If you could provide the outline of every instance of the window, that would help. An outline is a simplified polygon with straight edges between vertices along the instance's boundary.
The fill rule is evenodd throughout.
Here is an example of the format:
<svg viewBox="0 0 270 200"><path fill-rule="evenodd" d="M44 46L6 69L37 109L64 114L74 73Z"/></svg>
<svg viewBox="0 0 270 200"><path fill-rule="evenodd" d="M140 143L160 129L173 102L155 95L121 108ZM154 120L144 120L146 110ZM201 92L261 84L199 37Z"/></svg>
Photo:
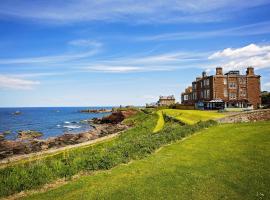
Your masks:
<svg viewBox="0 0 270 200"><path fill-rule="evenodd" d="M184 99L185 101L188 100L188 95L184 95Z"/></svg>
<svg viewBox="0 0 270 200"><path fill-rule="evenodd" d="M209 85L209 79L205 79L204 81L204 85L207 86Z"/></svg>
<svg viewBox="0 0 270 200"><path fill-rule="evenodd" d="M224 97L228 97L228 93L227 88L224 88Z"/></svg>
<svg viewBox="0 0 270 200"><path fill-rule="evenodd" d="M203 98L204 97L203 92L202 90L201 92L201 98Z"/></svg>
<svg viewBox="0 0 270 200"><path fill-rule="evenodd" d="M203 81L201 81L201 89L203 86Z"/></svg>
<svg viewBox="0 0 270 200"><path fill-rule="evenodd" d="M240 96L245 97L246 95L246 89L242 89L244 88L240 89Z"/></svg>
<svg viewBox="0 0 270 200"><path fill-rule="evenodd" d="M239 83L242 84L246 84L246 79L244 77L240 77L242 78L239 78Z"/></svg>
<svg viewBox="0 0 270 200"><path fill-rule="evenodd" d="M194 91L193 96L193 100L194 100L198 99L196 97L196 93Z"/></svg>
<svg viewBox="0 0 270 200"><path fill-rule="evenodd" d="M195 82L192 86L193 90L196 90L196 84Z"/></svg>
<svg viewBox="0 0 270 200"><path fill-rule="evenodd" d="M229 84L229 88L236 88L236 83L234 82L230 82Z"/></svg>
<svg viewBox="0 0 270 200"><path fill-rule="evenodd" d="M224 80L224 85L227 85L227 78L224 78L223 82Z"/></svg>
<svg viewBox="0 0 270 200"><path fill-rule="evenodd" d="M236 93L230 93L229 95L230 99L236 99Z"/></svg>
<svg viewBox="0 0 270 200"><path fill-rule="evenodd" d="M210 90L208 90L210 89L206 90L206 97L209 98L210 98Z"/></svg>

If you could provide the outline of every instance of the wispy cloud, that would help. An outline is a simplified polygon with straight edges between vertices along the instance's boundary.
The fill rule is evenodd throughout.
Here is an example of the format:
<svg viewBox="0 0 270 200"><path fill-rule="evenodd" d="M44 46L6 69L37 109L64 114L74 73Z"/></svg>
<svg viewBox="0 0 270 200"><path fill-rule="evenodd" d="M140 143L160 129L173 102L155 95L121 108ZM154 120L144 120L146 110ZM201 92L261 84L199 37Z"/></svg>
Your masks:
<svg viewBox="0 0 270 200"><path fill-rule="evenodd" d="M84 58L95 55L97 52L98 54L98 50L90 50L90 51L74 54L69 54L53 56L34 57L23 58L5 59L0 59L0 65L15 64L35 64L39 63L43 64L56 63L69 61L79 59Z"/></svg>
<svg viewBox="0 0 270 200"><path fill-rule="evenodd" d="M194 39L205 38L221 36L243 36L256 35L269 34L270 32L270 21L266 21L264 22L263 22L251 24L226 29L214 30L203 31L187 32L177 32L160 34L156 35L151 35L138 37L134 38L139 41L156 41L177 40L181 40Z"/></svg>
<svg viewBox="0 0 270 200"><path fill-rule="evenodd" d="M49 64L62 63L70 61L78 60L96 55L97 53L101 52L101 48L103 44L100 42L94 41L92 40L80 39L78 40L73 40L68 42L68 45L76 46L76 52L69 53L65 53L60 55L49 55L37 57L33 57L15 58L10 59L8 58L4 58L0 59L0 65L24 64Z"/></svg>
<svg viewBox="0 0 270 200"><path fill-rule="evenodd" d="M94 40L84 39L76 39L78 40L73 40L68 43L71 45L76 46L91 47L99 48L100 47L103 45L102 43Z"/></svg>
<svg viewBox="0 0 270 200"><path fill-rule="evenodd" d="M10 76L4 75L0 75L0 89L8 89L23 90L27 90L35 88L33 87L39 85L40 83L39 81L27 80L28 79L17 78Z"/></svg>
<svg viewBox="0 0 270 200"><path fill-rule="evenodd" d="M90 72L94 72L111 73L129 73L142 72L159 71L168 71L172 70L170 68L160 67L150 68L152 67L147 67L129 66L124 66L106 65L95 65L93 66L83 67L83 70Z"/></svg>
<svg viewBox="0 0 270 200"><path fill-rule="evenodd" d="M101 72L108 73L127 73L142 72L165 71L170 71L178 69L188 68L195 63L200 62L206 59L209 54L204 52L200 53L196 52L183 52L179 51L177 52L173 52L162 54L154 54L146 56L141 55L133 57L132 56L112 58L103 58L102 60L98 60L94 62L88 63L83 63L83 62L79 64L80 68L87 71Z"/></svg>
<svg viewBox="0 0 270 200"><path fill-rule="evenodd" d="M152 2L148 2L141 0L128 0L124 1L118 0L96 1L82 0L56 1L52 0L42 1L36 1L26 0L22 1L14 0L2 0L0 7L0 15L8 17L15 17L38 20L45 20L53 23L58 22L62 23L84 21L94 21L98 20L107 21L130 21L131 18L136 23L142 23L157 22L161 23L180 22L205 22L221 20L232 16L232 13L244 9L263 5L270 2L267 0L248 1L242 0L235 1L231 0L222 0L218 1L214 0L192 0L188 1L182 0L164 0Z"/></svg>
<svg viewBox="0 0 270 200"><path fill-rule="evenodd" d="M194 68L201 68L210 70L218 66L222 66L226 71L234 69L242 70L249 66L253 66L257 69L270 69L270 45L249 44L249 45L243 47L222 49L215 52L173 52L164 54L160 54L136 57L125 57L99 61L97 61L89 65L85 64L82 68L87 69L91 71L108 72L121 73L145 72L152 71L172 71L181 69Z"/></svg>

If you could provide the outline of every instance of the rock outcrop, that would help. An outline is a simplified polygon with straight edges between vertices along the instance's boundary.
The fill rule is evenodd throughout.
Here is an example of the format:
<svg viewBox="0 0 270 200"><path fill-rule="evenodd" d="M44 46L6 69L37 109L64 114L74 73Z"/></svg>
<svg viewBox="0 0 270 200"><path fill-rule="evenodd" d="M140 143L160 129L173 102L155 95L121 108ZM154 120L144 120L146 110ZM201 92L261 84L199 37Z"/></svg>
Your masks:
<svg viewBox="0 0 270 200"><path fill-rule="evenodd" d="M116 124L121 122L125 119L134 115L138 113L138 111L134 109L130 109L128 110L124 110L114 111L111 115L103 117L100 121L101 124L106 123Z"/></svg>
<svg viewBox="0 0 270 200"><path fill-rule="evenodd" d="M101 108L103 109L92 109L80 110L80 112L85 113L108 113L112 112L112 110Z"/></svg>
<svg viewBox="0 0 270 200"><path fill-rule="evenodd" d="M31 130L27 130L25 131L19 131L18 134L18 138L22 140L27 140L36 138L40 138L43 134L40 132Z"/></svg>
<svg viewBox="0 0 270 200"><path fill-rule="evenodd" d="M18 140L14 141L8 140L4 140L4 135L0 134L0 160L14 155L19 155L37 152L46 150L54 148L64 147L64 146L76 144L99 138L104 136L122 131L128 128L128 126L121 123L124 119L137 113L137 111L115 111L110 115L101 119L93 119L84 122L87 123L92 123L93 129L87 132L76 134L64 134L57 137L50 138L43 140L37 139L43 134L35 131L20 131L19 133ZM3 139L1 136L3 135Z"/></svg>

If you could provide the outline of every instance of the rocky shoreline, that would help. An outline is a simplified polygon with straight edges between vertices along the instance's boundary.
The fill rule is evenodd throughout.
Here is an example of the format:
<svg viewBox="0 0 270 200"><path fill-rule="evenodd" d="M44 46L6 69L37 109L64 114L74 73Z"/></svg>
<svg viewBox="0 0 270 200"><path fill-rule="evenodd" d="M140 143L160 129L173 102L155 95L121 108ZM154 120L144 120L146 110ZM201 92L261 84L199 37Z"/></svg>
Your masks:
<svg viewBox="0 0 270 200"><path fill-rule="evenodd" d="M25 131L21 133L23 139L15 140L10 140L0 139L0 160L3 159L18 155L22 155L27 154L34 153L51 149L55 149L67 146L81 143L96 139L125 130L129 127L122 122L124 119L137 113L138 112L133 110L131 111L114 111L111 115L104 117L100 119L95 118L87 121L93 128L92 130L86 132L75 134L64 134L57 137L54 137L42 140L37 138L35 133L35 137L29 137L29 131Z"/></svg>
<svg viewBox="0 0 270 200"><path fill-rule="evenodd" d="M78 112L85 113L109 113L113 111L111 110L102 108L100 109L89 109L81 110Z"/></svg>

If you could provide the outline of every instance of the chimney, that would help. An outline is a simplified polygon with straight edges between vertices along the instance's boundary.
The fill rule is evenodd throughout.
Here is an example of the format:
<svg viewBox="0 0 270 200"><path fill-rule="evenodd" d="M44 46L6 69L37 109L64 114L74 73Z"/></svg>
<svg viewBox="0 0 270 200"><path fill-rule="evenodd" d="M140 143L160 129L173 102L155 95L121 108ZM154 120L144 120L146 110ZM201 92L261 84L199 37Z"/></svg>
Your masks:
<svg viewBox="0 0 270 200"><path fill-rule="evenodd" d="M216 75L223 75L222 67L217 67L216 70Z"/></svg>
<svg viewBox="0 0 270 200"><path fill-rule="evenodd" d="M204 71L203 70L202 75L203 78L207 76L206 72Z"/></svg>
<svg viewBox="0 0 270 200"><path fill-rule="evenodd" d="M246 75L254 75L254 68L252 67L248 67L246 71Z"/></svg>

